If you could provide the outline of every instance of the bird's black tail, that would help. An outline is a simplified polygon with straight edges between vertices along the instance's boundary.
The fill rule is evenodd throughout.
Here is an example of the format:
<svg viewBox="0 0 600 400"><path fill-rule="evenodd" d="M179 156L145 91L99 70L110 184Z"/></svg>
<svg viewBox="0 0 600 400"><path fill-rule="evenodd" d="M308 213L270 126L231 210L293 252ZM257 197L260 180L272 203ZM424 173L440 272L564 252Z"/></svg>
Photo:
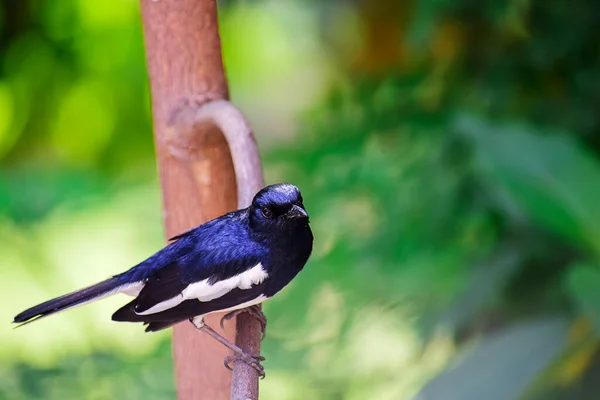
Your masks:
<svg viewBox="0 0 600 400"><path fill-rule="evenodd" d="M114 277L77 291L49 300L26 310L14 317L13 323L19 323L20 326L33 322L41 318L81 305L88 303L119 292L125 285L118 278Z"/></svg>

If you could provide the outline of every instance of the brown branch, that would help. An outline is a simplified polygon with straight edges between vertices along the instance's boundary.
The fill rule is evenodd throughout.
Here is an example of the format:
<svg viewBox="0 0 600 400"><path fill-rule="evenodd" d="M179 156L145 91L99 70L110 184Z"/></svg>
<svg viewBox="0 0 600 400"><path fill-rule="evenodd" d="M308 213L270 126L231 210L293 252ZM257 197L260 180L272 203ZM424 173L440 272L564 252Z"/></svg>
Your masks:
<svg viewBox="0 0 600 400"><path fill-rule="evenodd" d="M216 100L203 104L204 96L190 104L186 102L175 114L172 118L172 127L166 135L166 144L170 152L177 157L185 157L192 154L208 140L197 132L205 132L208 124L220 129L228 143L235 171L238 191L238 208L244 208L250 205L253 197L264 185L258 149L251 128L239 110L226 100ZM234 365L231 393L231 400L252 400L258 398L258 375L255 369L240 361L236 361ZM244 312L236 317L236 345L249 354L260 354L261 327L259 321Z"/></svg>
<svg viewBox="0 0 600 400"><path fill-rule="evenodd" d="M262 185L262 177L255 144L248 126L241 118L233 117L235 109L225 103L203 104L218 99L227 99L228 91L222 63L215 0L188 0L166 1L141 0L141 5L147 61L151 87L153 120L159 173L163 196L165 229L168 236L172 236L236 208L236 178L227 139L234 154L240 189L239 204L246 204L255 190ZM235 366L233 392L231 386L231 374L223 366L223 360L229 354L226 348L198 331L188 323L181 323L173 328L173 345L178 399L183 400L224 400L230 397L238 399L241 394L250 393L246 398L257 399L257 380L238 361ZM251 338L255 331L255 321L245 321L241 317L239 342L246 351L258 350L258 333ZM207 315L206 323L216 328L222 314ZM223 335L229 340L234 340L235 334L234 326L227 324ZM230 112L211 112L213 107ZM206 117L201 113L208 113L213 117Z"/></svg>
<svg viewBox="0 0 600 400"><path fill-rule="evenodd" d="M264 185L257 148L249 126L238 110L225 100L229 96L222 64L215 0L190 0L164 1L141 0L146 51L151 85L152 105L158 164L163 195L165 228L169 237L234 209L237 191L238 208L247 206L256 192ZM182 400L203 399L217 400L229 398L236 399L258 399L258 377L254 369L241 362L235 362L232 383L231 375L223 366L223 359L229 354L225 348L208 336L196 331L188 322L174 327L173 342L178 398ZM260 351L260 323L243 314L236 318L237 336L231 324L226 324L223 335L230 340L236 339L236 344L245 351L254 354ZM217 328L221 314L207 316L206 323Z"/></svg>
<svg viewBox="0 0 600 400"><path fill-rule="evenodd" d="M253 133L248 123L240 111L228 101L222 99L214 100L204 103L206 96L202 96L191 102L184 102L172 117L170 122L171 128L164 139L170 151L175 157L188 158L192 155L197 154L197 150L203 146L208 139L197 133L212 129L207 124L213 125L223 134L228 144L233 162L237 184L238 209L249 207L255 194L265 186L261 168L259 153Z"/></svg>

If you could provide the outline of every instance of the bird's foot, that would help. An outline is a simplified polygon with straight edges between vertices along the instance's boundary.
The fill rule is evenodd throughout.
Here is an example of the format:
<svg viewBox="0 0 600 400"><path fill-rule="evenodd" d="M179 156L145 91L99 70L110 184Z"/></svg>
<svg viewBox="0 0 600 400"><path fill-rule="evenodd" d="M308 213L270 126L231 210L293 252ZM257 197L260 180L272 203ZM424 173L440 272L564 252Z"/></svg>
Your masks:
<svg viewBox="0 0 600 400"><path fill-rule="evenodd" d="M233 318L240 314L245 312L249 314L259 321L261 325L261 340L265 339L266 333L267 319L262 311L258 305L252 306L232 311L228 313L222 317L220 322L220 326L224 329L224 322Z"/></svg>
<svg viewBox="0 0 600 400"><path fill-rule="evenodd" d="M211 336L225 346L231 350L234 354L225 358L224 360L224 364L227 369L232 370L230 363L239 360L244 362L249 365L257 371L258 375L262 378L265 376L264 367L259 363L266 359L259 355L251 355L246 353L239 347L232 343L221 335L205 324L202 316L201 316L190 319L190 322L199 330L203 331Z"/></svg>
<svg viewBox="0 0 600 400"><path fill-rule="evenodd" d="M231 371L233 370L230 364L236 361L241 361L247 364L256 370L258 374L261 379L266 376L264 369L260 362L265 360L265 358L259 355L252 355L242 352L238 353L234 353L234 355L226 357L224 360L224 366Z"/></svg>

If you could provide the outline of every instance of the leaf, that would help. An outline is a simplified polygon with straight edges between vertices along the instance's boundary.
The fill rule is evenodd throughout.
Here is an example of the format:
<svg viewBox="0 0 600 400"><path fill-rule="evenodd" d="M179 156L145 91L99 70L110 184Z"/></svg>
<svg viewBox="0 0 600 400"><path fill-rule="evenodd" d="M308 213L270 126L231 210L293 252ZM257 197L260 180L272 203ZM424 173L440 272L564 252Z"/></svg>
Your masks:
<svg viewBox="0 0 600 400"><path fill-rule="evenodd" d="M475 154L475 165L478 170L496 190L509 196L534 221L577 245L584 246L600 254L600 244L596 239L600 234L600 186L592 183L600 181L600 166L597 161L569 136L550 133L542 134L529 127L516 125L499 127L474 117L463 117L458 119L455 126L458 132L466 137L474 144Z"/></svg>
<svg viewBox="0 0 600 400"><path fill-rule="evenodd" d="M497 298L522 261L522 255L513 243L504 243L493 254L480 263L472 272L461 294L453 300L438 319L436 325L447 326L454 330L463 328L481 314L492 301Z"/></svg>
<svg viewBox="0 0 600 400"><path fill-rule="evenodd" d="M471 351L462 356L439 375L427 384L414 400L513 400L519 398L535 380L538 375L562 352L569 325L568 320L561 318L546 318L524 322L514 325L495 335L488 336Z"/></svg>
<svg viewBox="0 0 600 400"><path fill-rule="evenodd" d="M587 315L593 322L596 333L600 335L600 272L597 268L590 265L580 264L569 269L566 279L566 286L571 296L577 304L581 312Z"/></svg>

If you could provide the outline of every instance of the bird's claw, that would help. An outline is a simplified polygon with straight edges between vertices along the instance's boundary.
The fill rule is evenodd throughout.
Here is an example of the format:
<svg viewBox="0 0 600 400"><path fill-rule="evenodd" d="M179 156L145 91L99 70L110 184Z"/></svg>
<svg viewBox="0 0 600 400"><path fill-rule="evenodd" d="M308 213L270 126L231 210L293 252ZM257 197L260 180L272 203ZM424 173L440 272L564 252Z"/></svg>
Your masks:
<svg viewBox="0 0 600 400"><path fill-rule="evenodd" d="M224 329L224 322L233 318L242 313L246 312L253 316L254 318L258 320L261 325L261 341L266 337L266 331L267 321L266 317L262 311L259 307L255 305L237 310L232 311L226 314L221 318L220 323L221 328Z"/></svg>
<svg viewBox="0 0 600 400"><path fill-rule="evenodd" d="M258 374L261 379L265 377L264 367L259 363L265 360L265 358L259 355L251 355L243 352L241 353L234 353L234 355L226 357L224 360L224 365L228 370L233 371L233 367L229 364L236 361L242 361L250 366L256 370Z"/></svg>
<svg viewBox="0 0 600 400"><path fill-rule="evenodd" d="M190 320L197 329L204 331L232 351L234 355L226 357L224 360L224 366L232 372L232 368L229 363L239 360L244 362L256 370L261 379L265 377L264 367L259 363L266 359L259 355L250 355L246 353L239 347L232 343L224 337L219 334L209 326L205 324L202 317L197 317L190 319Z"/></svg>

